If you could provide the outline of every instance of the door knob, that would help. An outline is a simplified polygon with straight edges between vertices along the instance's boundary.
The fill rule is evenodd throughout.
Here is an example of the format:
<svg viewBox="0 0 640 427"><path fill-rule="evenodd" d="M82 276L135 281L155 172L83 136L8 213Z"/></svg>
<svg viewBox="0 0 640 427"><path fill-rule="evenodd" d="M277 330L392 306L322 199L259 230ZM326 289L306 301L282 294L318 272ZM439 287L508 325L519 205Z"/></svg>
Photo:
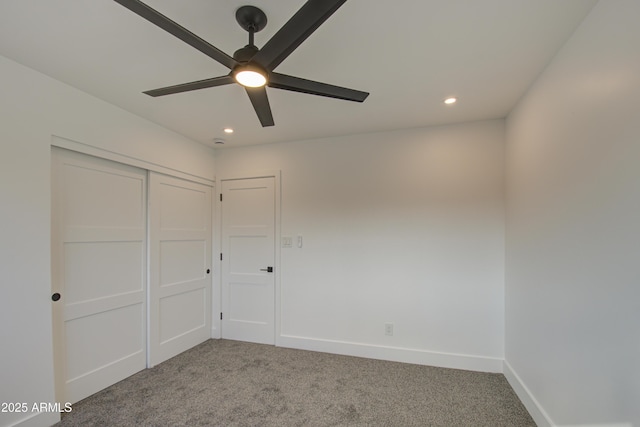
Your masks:
<svg viewBox="0 0 640 427"><path fill-rule="evenodd" d="M265 269L260 269L260 271L265 271L270 273L273 272L273 267L271 266L269 266Z"/></svg>
<svg viewBox="0 0 640 427"><path fill-rule="evenodd" d="M60 300L61 296L59 292L58 294L57 292L53 294L52 294L51 298L53 302Z"/></svg>

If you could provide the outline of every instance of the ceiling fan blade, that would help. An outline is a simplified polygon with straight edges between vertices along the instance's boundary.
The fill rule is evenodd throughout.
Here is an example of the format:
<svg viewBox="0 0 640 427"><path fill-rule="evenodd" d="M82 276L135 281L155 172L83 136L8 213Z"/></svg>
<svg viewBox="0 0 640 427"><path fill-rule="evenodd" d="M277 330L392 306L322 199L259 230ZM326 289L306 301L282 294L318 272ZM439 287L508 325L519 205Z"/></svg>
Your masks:
<svg viewBox="0 0 640 427"><path fill-rule="evenodd" d="M263 127L273 126L274 122L265 87L256 87L258 88L245 87L247 93L259 119Z"/></svg>
<svg viewBox="0 0 640 427"><path fill-rule="evenodd" d="M183 41L230 69L238 65L238 62L230 56L220 50L204 40L139 0L113 0L145 19L168 32Z"/></svg>
<svg viewBox="0 0 640 427"><path fill-rule="evenodd" d="M260 65L270 71L274 69L285 59L344 3L347 0L308 0L296 13L259 51L252 60Z"/></svg>
<svg viewBox="0 0 640 427"><path fill-rule="evenodd" d="M310 80L283 74L272 72L269 77L269 86L274 88L287 90L328 97L358 102L362 102L368 97L369 93Z"/></svg>
<svg viewBox="0 0 640 427"><path fill-rule="evenodd" d="M232 76L227 75L223 76L186 83L155 89L142 92L150 96L155 97L178 93L213 87L236 83Z"/></svg>

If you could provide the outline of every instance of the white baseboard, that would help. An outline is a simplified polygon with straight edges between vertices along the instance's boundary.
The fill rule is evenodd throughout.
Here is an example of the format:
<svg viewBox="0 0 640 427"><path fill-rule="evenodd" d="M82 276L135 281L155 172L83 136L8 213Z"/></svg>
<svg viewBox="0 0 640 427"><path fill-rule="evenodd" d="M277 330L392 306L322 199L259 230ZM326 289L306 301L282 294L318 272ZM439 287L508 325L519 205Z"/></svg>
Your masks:
<svg viewBox="0 0 640 427"><path fill-rule="evenodd" d="M632 423L607 423L603 424L601 423L599 424L576 424L568 425L556 426L559 427L634 427Z"/></svg>
<svg viewBox="0 0 640 427"><path fill-rule="evenodd" d="M503 359L490 357L444 353L405 348L374 345L340 341L285 335L280 335L276 341L276 346L298 349L368 358L449 368L484 372L503 373Z"/></svg>
<svg viewBox="0 0 640 427"><path fill-rule="evenodd" d="M504 364L503 372L507 380L530 414L538 426L539 427L551 427L555 425L549 416L521 379L505 359Z"/></svg>
<svg viewBox="0 0 640 427"><path fill-rule="evenodd" d="M211 330L211 338L216 339L220 339L221 337L220 329L216 328L217 327L212 327Z"/></svg>
<svg viewBox="0 0 640 427"><path fill-rule="evenodd" d="M60 414L56 412L38 412L32 414L25 418L12 424L9 424L10 427L48 427L53 425L60 421Z"/></svg>

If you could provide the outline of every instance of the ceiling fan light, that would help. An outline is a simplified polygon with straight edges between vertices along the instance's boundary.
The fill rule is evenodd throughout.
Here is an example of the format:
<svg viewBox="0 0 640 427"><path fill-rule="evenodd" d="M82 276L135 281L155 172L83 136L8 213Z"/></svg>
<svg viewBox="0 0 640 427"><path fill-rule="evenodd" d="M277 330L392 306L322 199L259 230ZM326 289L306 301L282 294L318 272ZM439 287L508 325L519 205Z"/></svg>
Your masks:
<svg viewBox="0 0 640 427"><path fill-rule="evenodd" d="M265 85L267 81L265 76L261 73L257 71L249 69L245 69L237 72L234 75L235 80L240 84L246 87L261 87Z"/></svg>

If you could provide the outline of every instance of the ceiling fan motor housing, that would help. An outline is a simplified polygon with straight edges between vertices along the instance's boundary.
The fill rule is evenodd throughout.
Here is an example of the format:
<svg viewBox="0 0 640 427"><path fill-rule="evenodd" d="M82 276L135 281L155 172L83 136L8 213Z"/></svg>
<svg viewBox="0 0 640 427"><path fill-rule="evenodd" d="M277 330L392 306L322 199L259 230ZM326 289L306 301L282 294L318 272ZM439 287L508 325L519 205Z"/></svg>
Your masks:
<svg viewBox="0 0 640 427"><path fill-rule="evenodd" d="M243 63L249 62L259 50L255 45L249 44L237 50L234 52L233 57L236 61Z"/></svg>

